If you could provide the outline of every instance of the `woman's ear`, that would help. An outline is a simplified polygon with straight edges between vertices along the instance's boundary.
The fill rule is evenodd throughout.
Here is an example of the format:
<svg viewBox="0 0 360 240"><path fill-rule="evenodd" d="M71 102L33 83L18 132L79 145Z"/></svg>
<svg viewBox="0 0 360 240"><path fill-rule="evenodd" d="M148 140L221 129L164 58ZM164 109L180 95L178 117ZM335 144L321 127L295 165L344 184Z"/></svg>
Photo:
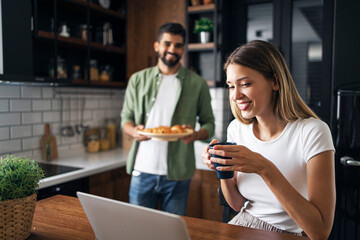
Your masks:
<svg viewBox="0 0 360 240"><path fill-rule="evenodd" d="M273 81L273 90L275 91L279 91L279 83L277 75L275 74L272 83Z"/></svg>

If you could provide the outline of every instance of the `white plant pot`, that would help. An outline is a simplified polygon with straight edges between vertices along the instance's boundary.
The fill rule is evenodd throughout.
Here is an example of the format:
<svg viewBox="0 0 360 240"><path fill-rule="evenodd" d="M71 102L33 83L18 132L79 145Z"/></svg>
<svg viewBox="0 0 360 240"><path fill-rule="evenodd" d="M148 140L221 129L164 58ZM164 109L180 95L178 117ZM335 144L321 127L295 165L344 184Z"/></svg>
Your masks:
<svg viewBox="0 0 360 240"><path fill-rule="evenodd" d="M200 42L202 43L206 43L210 42L210 39L211 33L207 32L200 32Z"/></svg>

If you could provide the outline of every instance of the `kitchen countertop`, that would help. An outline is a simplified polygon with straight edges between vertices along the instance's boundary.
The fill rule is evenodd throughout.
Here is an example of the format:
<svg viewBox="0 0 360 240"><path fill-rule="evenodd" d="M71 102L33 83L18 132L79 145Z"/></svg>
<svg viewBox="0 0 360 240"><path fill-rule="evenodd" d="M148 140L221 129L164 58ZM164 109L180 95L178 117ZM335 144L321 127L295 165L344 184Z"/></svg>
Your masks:
<svg viewBox="0 0 360 240"><path fill-rule="evenodd" d="M115 148L117 149L102 152L94 153L84 153L71 155L47 162L56 165L61 165L73 167L82 168L81 169L45 178L40 181L39 185L39 189L45 188L51 186L63 183L96 174L125 166L128 153L128 151L121 148ZM196 168L202 170L209 170L203 163L201 156L203 150L207 143L203 143L198 141L195 144Z"/></svg>
<svg viewBox="0 0 360 240"><path fill-rule="evenodd" d="M85 153L81 154L57 159L47 163L81 168L81 169L45 178L39 182L39 188L40 189L58 184L85 177L110 170L125 166L128 153L128 151L120 148L116 149L102 152L94 153Z"/></svg>

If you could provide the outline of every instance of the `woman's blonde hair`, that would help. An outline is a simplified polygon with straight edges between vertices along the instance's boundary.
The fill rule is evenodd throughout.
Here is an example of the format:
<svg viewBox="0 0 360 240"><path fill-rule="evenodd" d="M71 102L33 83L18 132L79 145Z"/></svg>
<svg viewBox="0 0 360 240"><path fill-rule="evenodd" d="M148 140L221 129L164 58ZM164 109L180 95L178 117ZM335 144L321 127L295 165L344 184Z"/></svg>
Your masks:
<svg viewBox="0 0 360 240"><path fill-rule="evenodd" d="M225 73L230 64L237 64L248 67L259 72L267 79L274 81L278 84L279 90L274 93L273 101L274 103L274 112L279 119L288 122L298 119L302 119L311 117L318 118L314 112L308 107L299 94L294 83L293 79L282 55L273 45L267 42L259 40L254 40L235 49L228 58L224 66ZM246 119L242 117L241 111L236 104L230 99L231 110L235 118L244 123L249 124L255 121L255 118L250 119Z"/></svg>

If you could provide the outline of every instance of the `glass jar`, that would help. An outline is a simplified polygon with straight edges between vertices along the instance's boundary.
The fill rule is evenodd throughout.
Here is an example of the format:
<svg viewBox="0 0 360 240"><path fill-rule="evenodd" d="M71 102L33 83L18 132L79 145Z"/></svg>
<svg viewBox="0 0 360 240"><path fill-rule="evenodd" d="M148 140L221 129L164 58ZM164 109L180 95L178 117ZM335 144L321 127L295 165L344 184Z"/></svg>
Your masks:
<svg viewBox="0 0 360 240"><path fill-rule="evenodd" d="M67 66L66 62L63 58L59 57L57 59L57 78L60 79L66 79L67 77ZM55 78L54 67L55 66L54 59L51 58L49 61L49 67L48 65L49 73L50 78Z"/></svg>
<svg viewBox="0 0 360 240"><path fill-rule="evenodd" d="M84 40L85 41L89 40L88 39L88 30L89 32L92 27L91 25L84 24L80 24L82 25L79 25L79 32L78 34L80 39ZM91 41L91 37L89 34L89 38Z"/></svg>
<svg viewBox="0 0 360 240"><path fill-rule="evenodd" d="M87 147L87 151L91 153L98 152L100 149L100 145L99 136L94 134L93 135L89 135L88 138Z"/></svg>
<svg viewBox="0 0 360 240"><path fill-rule="evenodd" d="M90 62L90 81L99 81L99 72L98 67L97 60L93 59L91 59Z"/></svg>
<svg viewBox="0 0 360 240"><path fill-rule="evenodd" d="M110 149L110 142L108 134L108 129L104 127L100 129L100 147L101 151L105 151Z"/></svg>
<svg viewBox="0 0 360 240"><path fill-rule="evenodd" d="M112 70L110 65L105 65L105 66L101 68L101 72L99 78L100 81L103 82L108 82L112 80Z"/></svg>
<svg viewBox="0 0 360 240"><path fill-rule="evenodd" d="M85 41L87 41L87 26L86 24L82 24L80 25L79 26L79 38Z"/></svg>
<svg viewBox="0 0 360 240"><path fill-rule="evenodd" d="M108 131L108 135L110 143L110 148L112 149L116 147L116 127L115 120L113 119L106 119L107 127Z"/></svg>
<svg viewBox="0 0 360 240"><path fill-rule="evenodd" d="M80 66L81 65L73 65L72 70L72 79L81 79Z"/></svg>

